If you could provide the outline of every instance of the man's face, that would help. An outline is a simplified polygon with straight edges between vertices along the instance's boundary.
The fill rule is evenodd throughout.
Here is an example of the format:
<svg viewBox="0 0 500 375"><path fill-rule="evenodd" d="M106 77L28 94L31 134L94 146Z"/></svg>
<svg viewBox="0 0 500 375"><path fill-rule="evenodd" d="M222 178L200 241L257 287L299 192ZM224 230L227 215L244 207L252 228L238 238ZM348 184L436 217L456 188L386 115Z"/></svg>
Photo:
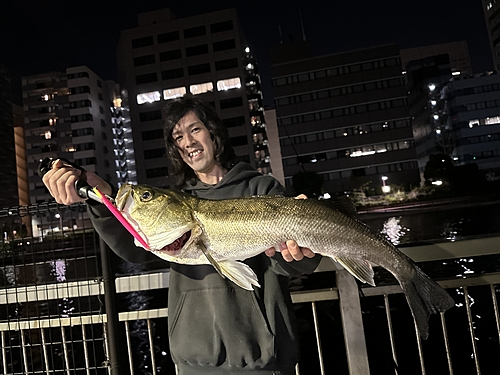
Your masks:
<svg viewBox="0 0 500 375"><path fill-rule="evenodd" d="M185 116L181 118L174 128L172 134L175 143L184 162L194 170L198 174L207 174L213 171L216 164L215 155L215 147L210 135L209 131L203 123L198 118L194 112L188 112Z"/></svg>

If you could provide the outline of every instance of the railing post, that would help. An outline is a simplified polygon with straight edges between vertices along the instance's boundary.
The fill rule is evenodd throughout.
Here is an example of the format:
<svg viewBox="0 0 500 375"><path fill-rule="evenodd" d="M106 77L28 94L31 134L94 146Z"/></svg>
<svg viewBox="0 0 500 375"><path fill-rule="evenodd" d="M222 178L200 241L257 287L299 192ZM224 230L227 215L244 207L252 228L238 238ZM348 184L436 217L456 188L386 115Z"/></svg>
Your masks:
<svg viewBox="0 0 500 375"><path fill-rule="evenodd" d="M111 260L111 256L109 248L102 238L99 237L99 241L101 260L104 289L104 297L107 323L105 324L108 352L110 375L120 375L125 373L125 366L121 367L121 361L119 339L119 322L118 313L115 305L116 295L116 288L113 268Z"/></svg>
<svg viewBox="0 0 500 375"><path fill-rule="evenodd" d="M337 270L336 274L343 328L349 371L351 375L370 375L365 337L364 333L362 316L357 283L351 275L345 270Z"/></svg>

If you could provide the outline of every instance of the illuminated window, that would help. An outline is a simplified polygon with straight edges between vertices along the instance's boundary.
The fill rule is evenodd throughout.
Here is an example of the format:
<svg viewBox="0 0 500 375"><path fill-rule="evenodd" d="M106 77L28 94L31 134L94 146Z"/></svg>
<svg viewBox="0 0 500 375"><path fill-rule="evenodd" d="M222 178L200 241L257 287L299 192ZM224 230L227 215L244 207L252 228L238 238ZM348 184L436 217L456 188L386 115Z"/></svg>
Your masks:
<svg viewBox="0 0 500 375"><path fill-rule="evenodd" d="M158 91L152 91L154 92L149 92L145 93L137 94L137 104L152 103L158 101L160 101L160 92Z"/></svg>
<svg viewBox="0 0 500 375"><path fill-rule="evenodd" d="M205 93L211 91L213 91L213 83L211 82L206 82L208 83L203 83L195 85L190 85L190 92L194 95Z"/></svg>
<svg viewBox="0 0 500 375"><path fill-rule="evenodd" d="M500 116L496 116L492 117L489 117L485 119L485 125L490 125L499 124L500 122Z"/></svg>
<svg viewBox="0 0 500 375"><path fill-rule="evenodd" d="M475 119L473 120L469 120L469 128L472 128L476 126L480 126L480 124L479 119Z"/></svg>
<svg viewBox="0 0 500 375"><path fill-rule="evenodd" d="M223 91L236 88L241 88L241 82L239 77L235 77L237 78L233 78L217 81L217 90L219 91Z"/></svg>
<svg viewBox="0 0 500 375"><path fill-rule="evenodd" d="M186 94L186 88L184 87L177 87L179 88L165 89L163 92L164 101L165 100L173 99L179 97L180 97Z"/></svg>
<svg viewBox="0 0 500 375"><path fill-rule="evenodd" d="M44 138L47 139L51 139L52 134L51 131L46 131L44 134Z"/></svg>

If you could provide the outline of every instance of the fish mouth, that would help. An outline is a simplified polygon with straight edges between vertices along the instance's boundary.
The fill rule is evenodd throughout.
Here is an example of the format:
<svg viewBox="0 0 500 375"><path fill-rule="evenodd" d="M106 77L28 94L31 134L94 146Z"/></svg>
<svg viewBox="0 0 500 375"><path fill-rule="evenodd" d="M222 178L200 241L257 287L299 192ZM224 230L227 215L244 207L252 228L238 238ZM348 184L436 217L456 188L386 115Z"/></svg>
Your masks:
<svg viewBox="0 0 500 375"><path fill-rule="evenodd" d="M171 252L169 253L175 252L179 252L184 246L187 243L191 236L191 229L186 232L178 238L173 242L165 246L158 251L165 252Z"/></svg>

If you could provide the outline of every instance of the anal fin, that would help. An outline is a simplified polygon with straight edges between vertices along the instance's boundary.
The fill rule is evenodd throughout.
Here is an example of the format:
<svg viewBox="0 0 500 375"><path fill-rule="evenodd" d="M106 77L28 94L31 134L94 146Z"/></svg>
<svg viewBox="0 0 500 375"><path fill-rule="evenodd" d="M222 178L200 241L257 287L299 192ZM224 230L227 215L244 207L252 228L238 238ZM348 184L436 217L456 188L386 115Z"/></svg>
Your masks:
<svg viewBox="0 0 500 375"><path fill-rule="evenodd" d="M339 263L348 271L362 282L367 283L372 286L376 286L373 278L374 274L373 269L371 265L368 261L350 258L337 258L336 256L335 260Z"/></svg>

